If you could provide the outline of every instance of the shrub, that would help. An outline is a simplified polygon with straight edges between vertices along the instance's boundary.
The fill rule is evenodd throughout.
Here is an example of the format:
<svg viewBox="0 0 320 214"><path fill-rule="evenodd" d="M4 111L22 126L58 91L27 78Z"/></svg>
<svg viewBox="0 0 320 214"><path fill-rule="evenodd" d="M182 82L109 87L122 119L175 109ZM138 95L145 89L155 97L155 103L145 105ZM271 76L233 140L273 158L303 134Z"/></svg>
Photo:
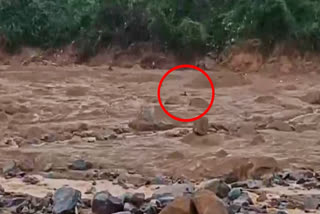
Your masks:
<svg viewBox="0 0 320 214"><path fill-rule="evenodd" d="M144 41L156 42L171 50L178 50L184 53L199 51L215 50L220 51L229 45L237 41L255 38L261 39L265 45L270 46L277 43L289 40L303 47L315 50L319 49L320 2L316 0L306 0L302 1L290 0L116 0L33 0L0 0L0 33L8 39L7 48L12 49L25 45L47 48L63 46L73 41L77 41L80 52L88 56L94 55L99 48L114 44L119 45L124 48L135 42Z"/></svg>

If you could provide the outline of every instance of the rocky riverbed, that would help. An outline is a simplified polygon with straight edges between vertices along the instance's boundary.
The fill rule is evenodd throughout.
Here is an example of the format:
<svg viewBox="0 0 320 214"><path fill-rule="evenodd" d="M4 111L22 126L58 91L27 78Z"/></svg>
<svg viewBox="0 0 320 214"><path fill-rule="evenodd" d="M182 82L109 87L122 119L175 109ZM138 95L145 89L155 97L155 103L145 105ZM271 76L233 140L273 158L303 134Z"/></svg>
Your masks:
<svg viewBox="0 0 320 214"><path fill-rule="evenodd" d="M285 74L274 71L250 74L240 74L221 69L207 72L214 82L216 91L214 104L206 116L193 123L183 123L172 120L160 109L157 98L157 86L165 70L144 70L138 67L127 69L105 67L67 66L1 66L0 71L0 165L2 169L1 177L0 206L2 212L27 213L128 213L222 213L294 213L317 212L320 197L318 179L320 155L319 133L320 75L316 73ZM167 110L176 116L186 118L197 116L208 106L211 96L210 84L200 72L184 70L171 73L161 87L161 97Z"/></svg>
<svg viewBox="0 0 320 214"><path fill-rule="evenodd" d="M291 213L319 213L320 195L320 175L308 169L295 171L285 171L265 176L261 179L238 181L233 177L226 176L225 178L207 180L196 184L186 180L173 181L168 178L159 176L154 178L143 185L134 185L125 181L119 182L121 175L115 176L108 180L78 181L62 179L48 179L41 176L29 175L1 180L0 195L0 211L4 213L84 213L109 214L116 213L129 214L133 213L150 214L172 214L233 213L274 213L278 214Z"/></svg>

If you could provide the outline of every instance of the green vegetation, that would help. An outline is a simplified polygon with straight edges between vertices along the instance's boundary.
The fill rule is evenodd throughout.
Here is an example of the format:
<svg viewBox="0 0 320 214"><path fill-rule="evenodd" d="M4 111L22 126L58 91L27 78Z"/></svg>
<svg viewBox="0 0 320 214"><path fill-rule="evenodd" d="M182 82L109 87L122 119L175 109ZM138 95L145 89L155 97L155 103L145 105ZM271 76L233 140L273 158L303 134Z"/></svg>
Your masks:
<svg viewBox="0 0 320 214"><path fill-rule="evenodd" d="M7 38L6 49L13 50L23 45L35 46L44 48L59 47L75 41L83 55L94 55L98 49L115 43L125 48L132 43L142 41L150 41L161 44L165 48L184 52L193 51L222 50L227 46L235 42L252 38L260 38L265 45L271 46L278 42L284 41L294 42L302 47L315 50L319 50L320 32L320 0L306 0L302 1L292 0L0 0L0 34Z"/></svg>

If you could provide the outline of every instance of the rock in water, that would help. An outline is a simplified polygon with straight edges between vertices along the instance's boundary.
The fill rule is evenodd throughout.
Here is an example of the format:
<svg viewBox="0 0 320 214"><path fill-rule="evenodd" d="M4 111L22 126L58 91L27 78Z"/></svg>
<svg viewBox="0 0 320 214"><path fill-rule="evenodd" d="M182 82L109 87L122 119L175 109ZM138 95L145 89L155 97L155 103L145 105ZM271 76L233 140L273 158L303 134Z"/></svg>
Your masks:
<svg viewBox="0 0 320 214"><path fill-rule="evenodd" d="M230 188L226 183L219 179L213 179L208 181L207 181L201 184L200 188L203 189L209 190L215 193L219 198L223 198L227 197L229 192L230 192Z"/></svg>
<svg viewBox="0 0 320 214"><path fill-rule="evenodd" d="M166 130L171 129L177 126L174 120L164 113L160 106L143 106L137 116L137 118L130 122L128 123L129 127L138 131L147 131L162 130Z"/></svg>
<svg viewBox="0 0 320 214"><path fill-rule="evenodd" d="M75 170L87 170L91 168L92 168L92 163L86 161L81 159L73 161L71 165L69 167L70 169Z"/></svg>
<svg viewBox="0 0 320 214"><path fill-rule="evenodd" d="M228 198L231 200L235 200L240 197L243 192L241 188L235 188L231 190L228 194Z"/></svg>
<svg viewBox="0 0 320 214"><path fill-rule="evenodd" d="M206 190L201 190L195 194L192 200L197 212L195 213L204 214L228 214L228 212L222 200L218 198L215 194L210 191Z"/></svg>
<svg viewBox="0 0 320 214"><path fill-rule="evenodd" d="M261 135L256 135L252 140L250 144L253 145L260 145L265 143L266 142L263 136Z"/></svg>
<svg viewBox="0 0 320 214"><path fill-rule="evenodd" d="M200 119L195 121L193 125L193 132L198 135L202 136L207 134L209 126L209 123L208 118L204 117L200 118Z"/></svg>
<svg viewBox="0 0 320 214"><path fill-rule="evenodd" d="M285 131L287 132L292 131L292 127L289 124L279 120L277 120L267 125L268 130L269 129L274 129L280 131Z"/></svg>
<svg viewBox="0 0 320 214"><path fill-rule="evenodd" d="M306 95L300 98L302 101L312 104L316 104L314 105L320 104L320 92L318 91L313 91L306 94Z"/></svg>
<svg viewBox="0 0 320 214"><path fill-rule="evenodd" d="M198 108L207 108L209 105L209 103L205 100L201 98L192 98L189 103L190 106Z"/></svg>
<svg viewBox="0 0 320 214"><path fill-rule="evenodd" d="M18 173L19 175L20 169L15 161L10 161L6 163L5 163L3 168L2 169L3 174L7 177L15 177Z"/></svg>
<svg viewBox="0 0 320 214"><path fill-rule="evenodd" d="M123 211L124 207L124 206L122 203L121 199L117 198L113 196L107 191L103 191L96 194L95 195L92 202L92 213L97 214L111 214Z"/></svg>
<svg viewBox="0 0 320 214"><path fill-rule="evenodd" d="M70 187L62 187L56 191L53 197L53 212L54 214L58 214L73 213L77 204L81 199L81 192Z"/></svg>

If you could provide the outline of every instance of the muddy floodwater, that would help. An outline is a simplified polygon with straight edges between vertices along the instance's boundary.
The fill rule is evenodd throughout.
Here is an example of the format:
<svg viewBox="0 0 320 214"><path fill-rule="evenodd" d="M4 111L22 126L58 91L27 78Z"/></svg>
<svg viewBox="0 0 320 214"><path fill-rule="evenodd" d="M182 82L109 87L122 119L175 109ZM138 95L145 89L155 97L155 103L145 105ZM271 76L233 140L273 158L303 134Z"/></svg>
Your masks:
<svg viewBox="0 0 320 214"><path fill-rule="evenodd" d="M193 134L193 124L174 121L160 109L157 96L158 83L167 70L144 70L138 67L127 69L119 68L75 66L58 67L52 66L1 66L0 73L0 167L4 167L9 160L15 160L25 170L43 177L36 189L26 186L18 180L0 180L6 190L28 192L43 198L47 190L52 190L68 182L84 191L88 188L85 183L94 171L70 171L70 163L78 159L84 159L92 164L92 169L107 170L132 171L148 179L162 174L174 179L185 178L197 183L205 179L223 176L234 171L237 166L252 162L256 165L266 165L280 169L295 169L303 167L319 170L320 154L319 128L320 116L320 74L280 74L275 71L267 73L237 73L226 70L207 71L215 86L214 104L206 116L209 122L208 133L201 136ZM204 75L194 70L179 70L171 73L165 80L161 88L161 100L170 113L181 118L191 118L199 115L206 109L212 96L210 84ZM139 123L139 115L144 108L153 108L149 116L153 120L162 122L160 128L149 124ZM110 181L102 181L96 185L112 188L114 194L118 195L125 191L122 187L114 187ZM137 190L151 193L150 187ZM51 178L59 179L53 182Z"/></svg>

